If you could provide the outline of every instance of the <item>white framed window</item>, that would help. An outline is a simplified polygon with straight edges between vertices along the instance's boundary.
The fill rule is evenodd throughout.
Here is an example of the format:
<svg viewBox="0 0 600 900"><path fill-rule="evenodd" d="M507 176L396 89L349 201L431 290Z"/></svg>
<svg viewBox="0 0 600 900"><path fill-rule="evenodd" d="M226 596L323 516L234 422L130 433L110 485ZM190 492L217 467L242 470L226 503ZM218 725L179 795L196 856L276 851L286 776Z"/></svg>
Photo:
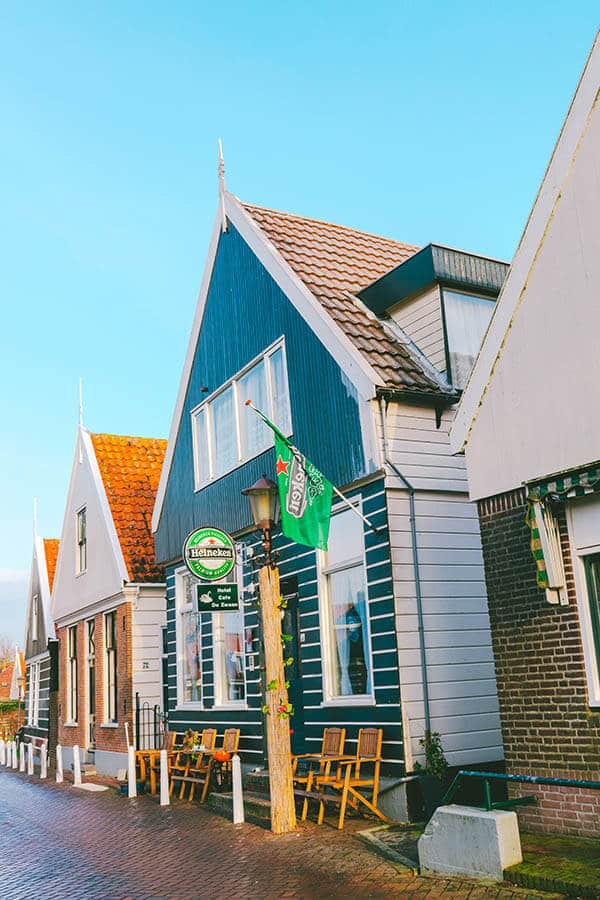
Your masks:
<svg viewBox="0 0 600 900"><path fill-rule="evenodd" d="M39 722L40 685L40 670L41 666L40 662L35 662L30 665L29 682L28 726L37 727Z"/></svg>
<svg viewBox="0 0 600 900"><path fill-rule="evenodd" d="M82 507L76 514L76 575L84 573L87 568L87 520L86 507Z"/></svg>
<svg viewBox="0 0 600 900"><path fill-rule="evenodd" d="M567 504L567 519L573 565L577 604L584 658L589 706L596 709L600 708L600 498L595 496L575 500Z"/></svg>
<svg viewBox="0 0 600 900"><path fill-rule="evenodd" d="M447 379L455 388L464 389L475 361L495 307L495 300L444 288L442 292L442 298L446 344L447 366Z"/></svg>
<svg viewBox="0 0 600 900"><path fill-rule="evenodd" d="M213 640L213 655L215 670L215 705L219 707L245 707L246 701L244 630L244 615L242 606L238 611L230 612L214 613L212 618Z"/></svg>
<svg viewBox="0 0 600 900"><path fill-rule="evenodd" d="M198 612L196 600L196 581L186 569L182 568L176 572L175 580L177 617L176 626L177 668L177 705L192 705L201 706L203 701L202 684L202 614Z"/></svg>
<svg viewBox="0 0 600 900"><path fill-rule="evenodd" d="M78 714L78 688L77 655L77 626L70 626L67 632L67 711L68 721L72 723L76 723Z"/></svg>
<svg viewBox="0 0 600 900"><path fill-rule="evenodd" d="M340 508L331 518L327 552L319 551L319 564L320 582L319 587L324 686L324 703L341 705L373 704L372 666L363 523L350 509Z"/></svg>
<svg viewBox="0 0 600 900"><path fill-rule="evenodd" d="M105 710L104 719L106 723L114 723L118 722L117 667L117 615L115 610L105 614L104 620L105 630Z"/></svg>
<svg viewBox="0 0 600 900"><path fill-rule="evenodd" d="M32 601L31 632L31 642L37 642L39 638L39 594L34 594Z"/></svg>
<svg viewBox="0 0 600 900"><path fill-rule="evenodd" d="M271 419L286 436L292 433L289 393L284 339L282 337L191 412L194 459L195 486L197 490L273 446L273 434L260 418L245 406L245 401L249 399Z"/></svg>

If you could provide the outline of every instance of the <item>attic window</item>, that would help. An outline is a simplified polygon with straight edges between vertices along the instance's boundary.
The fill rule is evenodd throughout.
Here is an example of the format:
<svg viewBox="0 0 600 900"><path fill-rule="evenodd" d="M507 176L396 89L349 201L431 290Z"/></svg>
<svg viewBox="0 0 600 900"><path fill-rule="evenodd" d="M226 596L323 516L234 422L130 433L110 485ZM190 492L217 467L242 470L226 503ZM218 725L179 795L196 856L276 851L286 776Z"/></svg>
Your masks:
<svg viewBox="0 0 600 900"><path fill-rule="evenodd" d="M282 338L224 384L206 401L191 412L194 455L195 485L196 491L273 446L273 434L260 419L244 405L248 398L271 419L285 435L291 434L291 422L285 346Z"/></svg>
<svg viewBox="0 0 600 900"><path fill-rule="evenodd" d="M76 513L76 575L84 573L87 567L87 534L86 507L84 507Z"/></svg>
<svg viewBox="0 0 600 900"><path fill-rule="evenodd" d="M445 331L448 381L456 388L461 390L465 387L491 318L495 304L495 300L444 289L442 290Z"/></svg>
<svg viewBox="0 0 600 900"><path fill-rule="evenodd" d="M31 632L31 638L32 642L37 642L39 637L38 632L38 612L39 594L34 594L32 602Z"/></svg>

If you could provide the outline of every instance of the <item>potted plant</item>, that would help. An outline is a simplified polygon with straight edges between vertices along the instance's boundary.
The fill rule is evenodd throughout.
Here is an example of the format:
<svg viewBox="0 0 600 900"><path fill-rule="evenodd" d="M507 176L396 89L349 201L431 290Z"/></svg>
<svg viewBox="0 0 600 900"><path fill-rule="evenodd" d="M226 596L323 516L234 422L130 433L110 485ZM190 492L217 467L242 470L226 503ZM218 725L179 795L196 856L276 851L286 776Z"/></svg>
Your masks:
<svg viewBox="0 0 600 900"><path fill-rule="evenodd" d="M414 771L418 774L425 814L427 819L431 818L435 810L441 803L445 790L445 776L449 765L445 757L439 733L426 731L423 737L419 742L424 751L425 757L425 766L417 762L414 766Z"/></svg>

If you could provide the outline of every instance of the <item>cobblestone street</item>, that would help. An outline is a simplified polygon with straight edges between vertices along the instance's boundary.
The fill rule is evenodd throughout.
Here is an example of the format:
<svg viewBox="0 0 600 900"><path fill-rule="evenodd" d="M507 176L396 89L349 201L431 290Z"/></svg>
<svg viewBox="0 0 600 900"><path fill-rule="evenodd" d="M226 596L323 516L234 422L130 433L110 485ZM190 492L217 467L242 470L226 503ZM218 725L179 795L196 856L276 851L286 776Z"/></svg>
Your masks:
<svg viewBox="0 0 600 900"><path fill-rule="evenodd" d="M292 835L277 838L255 825L236 826L194 804L178 803L162 810L154 798L144 797L131 801L112 790L101 793L80 792L69 785L44 784L3 768L0 772L0 881L2 898L41 896L48 898L104 898L220 897L225 898L427 897L488 898L523 900L528 897L551 897L509 887L485 886L453 880L417 877L368 851L352 834L310 825Z"/></svg>

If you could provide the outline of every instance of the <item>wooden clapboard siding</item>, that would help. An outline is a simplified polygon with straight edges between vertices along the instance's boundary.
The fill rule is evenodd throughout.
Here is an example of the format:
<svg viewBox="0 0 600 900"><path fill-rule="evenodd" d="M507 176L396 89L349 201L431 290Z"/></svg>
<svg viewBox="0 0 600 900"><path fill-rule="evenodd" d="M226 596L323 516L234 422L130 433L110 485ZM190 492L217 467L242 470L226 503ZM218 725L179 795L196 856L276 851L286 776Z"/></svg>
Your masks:
<svg viewBox="0 0 600 900"><path fill-rule="evenodd" d="M418 346L439 372L446 373L446 354L440 288L437 284L405 301L390 310L391 317L403 328L406 333Z"/></svg>
<svg viewBox="0 0 600 900"><path fill-rule="evenodd" d="M468 489L464 457L451 455L449 445L449 433L455 413L452 408L443 412L439 429L437 425L435 414L431 408L391 402L388 408L387 425L388 455L406 477L418 489L428 491L459 492L466 493ZM382 431L378 422L378 435ZM396 485L393 479L388 483Z"/></svg>
<svg viewBox="0 0 600 900"><path fill-rule="evenodd" d="M272 450L267 451L198 491L194 491L194 471L190 412L208 395L203 390L211 394L284 334L285 340L291 411L294 439L303 452L337 485L349 484L375 471L376 463L368 457L372 436L367 442L367 453L363 444L358 393L321 342L265 269L232 225L221 235L194 360L191 372L160 520L154 537L158 562L178 560L186 536L200 523L217 523L233 534L251 525L248 503L239 493L273 468ZM335 427L325 427L327 423L335 423Z"/></svg>
<svg viewBox="0 0 600 900"><path fill-rule="evenodd" d="M380 530L378 534L365 529L365 543L374 689L376 702L373 706L324 705L323 664L319 604L319 583L316 551L290 542L280 534L274 541L280 554L279 567L282 580L295 575L298 579L300 624L305 640L299 647L307 752L316 749L320 743L324 726L339 724L347 728L349 750L354 750L360 726L373 725L383 726L385 771L397 775L403 772L403 748L398 673L398 653L395 634L391 559L387 528L386 500L382 479L351 493L362 495L364 512ZM214 724L221 731L231 724L241 728L240 755L246 764L258 764L262 757L262 703L257 640L253 644L254 671L246 671L247 709L215 709L214 704L214 676L210 614L203 616L203 651L204 709L177 708L175 615L175 567L170 567L167 579L167 611L169 658L169 726L179 732L188 727L200 728ZM258 622L256 606L245 606L245 626L254 628L256 639ZM245 567L244 580L246 584L256 579L249 567ZM243 539L258 552L258 537Z"/></svg>
<svg viewBox="0 0 600 900"><path fill-rule="evenodd" d="M431 701L432 728L441 733L443 745L450 762L457 765L502 759L502 748L494 667L479 529L476 509L465 494L436 492L418 492L415 500L429 692ZM401 693L405 718L408 722L413 755L419 752L418 741L424 730L423 696L414 574L410 536L409 501L407 492L388 488L388 504L392 566L396 599L396 626L398 635Z"/></svg>
<svg viewBox="0 0 600 900"><path fill-rule="evenodd" d="M141 702L162 706L162 646L161 629L166 623L165 589L140 588L138 595L132 605L132 687L133 695L139 693Z"/></svg>

